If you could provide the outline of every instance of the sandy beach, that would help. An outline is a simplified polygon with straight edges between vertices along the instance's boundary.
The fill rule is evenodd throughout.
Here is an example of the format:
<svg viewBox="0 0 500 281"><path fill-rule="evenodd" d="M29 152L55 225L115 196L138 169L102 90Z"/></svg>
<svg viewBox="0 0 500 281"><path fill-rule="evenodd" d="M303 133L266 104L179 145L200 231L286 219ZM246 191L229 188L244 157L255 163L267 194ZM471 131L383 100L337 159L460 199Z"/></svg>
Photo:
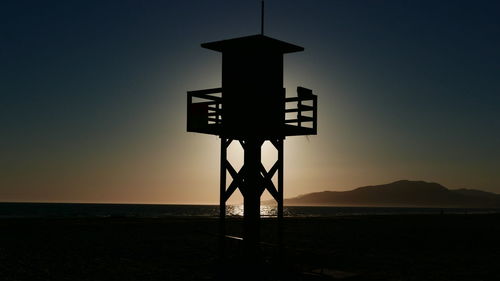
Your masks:
<svg viewBox="0 0 500 281"><path fill-rule="evenodd" d="M393 215L337 217L333 218L288 218L284 222L287 267L295 273L296 280L500 280L500 215ZM173 218L151 219L116 218L75 218L69 219L0 219L0 280L217 280L218 260L218 220L207 218ZM262 250L265 259L272 259L274 249L272 245L278 241L275 220L267 219L262 222L262 241L267 243ZM227 222L228 234L240 235L241 219L232 219ZM234 263L238 262L238 243L233 241L226 244ZM261 280L280 280L275 277L263 276ZM239 280L238 274L243 272L235 272L234 280Z"/></svg>

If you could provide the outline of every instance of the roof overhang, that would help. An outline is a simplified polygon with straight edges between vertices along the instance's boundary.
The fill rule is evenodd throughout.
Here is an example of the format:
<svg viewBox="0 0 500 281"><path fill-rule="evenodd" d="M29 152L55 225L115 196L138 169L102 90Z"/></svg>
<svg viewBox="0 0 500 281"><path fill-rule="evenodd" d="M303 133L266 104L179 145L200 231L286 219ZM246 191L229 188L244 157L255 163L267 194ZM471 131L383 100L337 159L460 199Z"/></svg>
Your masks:
<svg viewBox="0 0 500 281"><path fill-rule="evenodd" d="M220 52L229 52L236 51L240 52L256 50L263 50L276 51L280 53L288 53L299 52L304 50L304 48L293 44L262 35L258 34L259 35L254 35L230 39L224 40L205 43L201 43L201 47Z"/></svg>

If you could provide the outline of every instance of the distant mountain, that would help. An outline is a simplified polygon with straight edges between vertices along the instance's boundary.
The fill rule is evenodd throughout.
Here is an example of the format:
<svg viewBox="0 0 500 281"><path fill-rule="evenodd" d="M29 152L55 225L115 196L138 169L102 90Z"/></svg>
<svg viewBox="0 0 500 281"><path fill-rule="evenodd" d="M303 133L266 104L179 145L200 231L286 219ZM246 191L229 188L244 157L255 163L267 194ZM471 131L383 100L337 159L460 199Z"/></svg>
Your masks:
<svg viewBox="0 0 500 281"><path fill-rule="evenodd" d="M500 208L500 195L483 191L470 189L463 189L451 190L437 183L432 183L421 181L414 181L403 180L381 185L360 187L350 191L327 191L311 193L284 200L286 205L321 205L344 206L376 206L399 207L434 207L443 208L448 207L471 208Z"/></svg>

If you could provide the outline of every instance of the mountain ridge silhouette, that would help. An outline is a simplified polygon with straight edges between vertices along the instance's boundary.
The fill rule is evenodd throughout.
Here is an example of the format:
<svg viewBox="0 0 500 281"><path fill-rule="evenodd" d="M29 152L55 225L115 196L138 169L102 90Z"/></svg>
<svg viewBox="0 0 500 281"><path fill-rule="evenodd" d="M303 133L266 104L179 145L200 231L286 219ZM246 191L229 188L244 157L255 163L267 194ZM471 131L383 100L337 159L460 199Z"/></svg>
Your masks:
<svg viewBox="0 0 500 281"><path fill-rule="evenodd" d="M438 183L421 181L400 180L387 184L366 186L360 187L347 191L328 191L316 192L300 195L296 197L285 199L285 205L299 205L348 206L387 207L425 207L448 208L500 208L500 195L475 189L449 189Z"/></svg>

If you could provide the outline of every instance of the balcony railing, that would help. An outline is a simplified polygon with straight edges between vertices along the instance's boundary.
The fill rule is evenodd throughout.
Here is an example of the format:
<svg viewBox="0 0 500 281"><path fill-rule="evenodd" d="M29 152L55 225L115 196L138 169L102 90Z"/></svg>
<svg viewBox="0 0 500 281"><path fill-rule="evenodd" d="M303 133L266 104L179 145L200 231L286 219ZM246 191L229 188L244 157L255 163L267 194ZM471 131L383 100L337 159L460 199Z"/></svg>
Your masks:
<svg viewBox="0 0 500 281"><path fill-rule="evenodd" d="M219 134L220 128L222 124L222 88L212 88L214 89L209 89L193 91L189 91L187 97L187 131L212 134ZM214 94L220 95L218 97Z"/></svg>
<svg viewBox="0 0 500 281"><path fill-rule="evenodd" d="M187 131L217 135L230 132L223 132L222 95L222 88L209 89L193 91L189 91L187 97ZM284 110L283 115L283 126L280 128L276 128L275 133L282 136L305 135L315 135L317 132L317 96L312 94L312 90L301 87L297 87L297 97L293 97L285 98L283 106L280 110Z"/></svg>
<svg viewBox="0 0 500 281"><path fill-rule="evenodd" d="M317 134L317 95L312 94L312 90L301 87L297 87L297 97L293 97L285 98L285 113L286 135L313 135Z"/></svg>

